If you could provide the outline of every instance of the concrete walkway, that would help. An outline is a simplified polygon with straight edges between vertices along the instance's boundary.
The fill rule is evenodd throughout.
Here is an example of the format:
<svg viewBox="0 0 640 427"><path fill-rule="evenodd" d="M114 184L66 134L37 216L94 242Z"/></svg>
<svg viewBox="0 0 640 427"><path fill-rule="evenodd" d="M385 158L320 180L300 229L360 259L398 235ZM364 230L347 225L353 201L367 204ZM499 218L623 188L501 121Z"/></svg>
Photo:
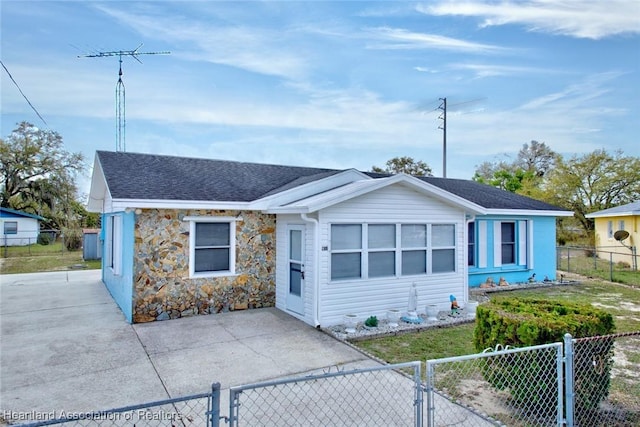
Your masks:
<svg viewBox="0 0 640 427"><path fill-rule="evenodd" d="M283 377L319 372L325 367L340 366L349 369L373 366L378 364L354 349L274 308L252 310L134 325L128 324L101 281L98 270L0 276L0 415L7 412L54 411L81 412L119 407L209 391L212 382L220 382L225 396L229 387Z"/></svg>

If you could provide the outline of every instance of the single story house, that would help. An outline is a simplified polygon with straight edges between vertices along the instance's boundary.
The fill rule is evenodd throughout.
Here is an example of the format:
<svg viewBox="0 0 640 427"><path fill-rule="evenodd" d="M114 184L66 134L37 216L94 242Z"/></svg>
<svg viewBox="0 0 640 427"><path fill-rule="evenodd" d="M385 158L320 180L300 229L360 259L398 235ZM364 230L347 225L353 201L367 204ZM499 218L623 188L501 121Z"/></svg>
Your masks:
<svg viewBox="0 0 640 427"><path fill-rule="evenodd" d="M0 230L2 230L2 234L0 237L0 244L3 246L24 246L37 243L37 239L40 231L40 221L46 219L38 215L28 213L21 211L8 208L0 207Z"/></svg>
<svg viewBox="0 0 640 427"><path fill-rule="evenodd" d="M130 322L143 322L273 305L315 327L341 324L346 314L383 316L387 309L406 309L411 288L416 284L420 312L430 303L447 307L452 293L463 306L468 299L468 286L479 286L488 276L513 282L524 281L531 276L555 278L555 217L573 214L557 207L471 181L428 177L366 173L352 169L336 170L133 153L98 151L95 158L88 205L88 210L102 213L103 281Z"/></svg>
<svg viewBox="0 0 640 427"><path fill-rule="evenodd" d="M640 241L640 200L631 203L587 214L586 217L594 220L595 230L595 244L597 252L611 252L612 262L624 262L636 269L638 268L638 257L637 246ZM625 233L615 233L623 230Z"/></svg>

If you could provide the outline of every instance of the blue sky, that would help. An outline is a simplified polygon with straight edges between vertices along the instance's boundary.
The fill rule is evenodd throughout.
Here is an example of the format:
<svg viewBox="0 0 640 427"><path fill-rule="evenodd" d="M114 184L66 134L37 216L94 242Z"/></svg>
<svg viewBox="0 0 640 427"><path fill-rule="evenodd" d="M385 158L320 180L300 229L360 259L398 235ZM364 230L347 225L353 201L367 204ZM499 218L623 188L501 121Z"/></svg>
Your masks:
<svg viewBox="0 0 640 427"><path fill-rule="evenodd" d="M447 176L468 179L481 162L513 159L523 144L537 139L565 156L579 155L596 149L621 150L627 155L640 156L640 0L578 1L385 1L295 2L291 1L233 2L205 1L1 1L1 60L48 125L43 124L2 69L2 137L6 137L20 120L60 132L69 151L82 151L92 165L95 150L116 150L115 87L118 76L118 58L77 58L102 51L132 50L142 43L141 52L171 51L171 55L141 55L142 64L125 56L122 75L126 90L126 151L306 166L368 170L400 155L428 162L437 177L442 175L442 132L438 118L439 98L448 98ZM86 180L81 180L81 189L87 192Z"/></svg>

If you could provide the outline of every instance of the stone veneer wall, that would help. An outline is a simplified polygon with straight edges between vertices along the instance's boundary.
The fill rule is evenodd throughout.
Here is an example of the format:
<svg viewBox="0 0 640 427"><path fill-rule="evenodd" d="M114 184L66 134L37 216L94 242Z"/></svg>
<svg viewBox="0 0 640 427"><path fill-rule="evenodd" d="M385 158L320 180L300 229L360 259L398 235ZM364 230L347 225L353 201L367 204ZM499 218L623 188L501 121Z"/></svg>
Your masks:
<svg viewBox="0 0 640 427"><path fill-rule="evenodd" d="M133 322L137 323L228 311L271 306L275 306L275 216L252 211L172 210L144 209L136 217L135 231L134 268ZM239 216L244 220L236 222L236 275L227 277L189 279L189 221L181 220L186 216Z"/></svg>

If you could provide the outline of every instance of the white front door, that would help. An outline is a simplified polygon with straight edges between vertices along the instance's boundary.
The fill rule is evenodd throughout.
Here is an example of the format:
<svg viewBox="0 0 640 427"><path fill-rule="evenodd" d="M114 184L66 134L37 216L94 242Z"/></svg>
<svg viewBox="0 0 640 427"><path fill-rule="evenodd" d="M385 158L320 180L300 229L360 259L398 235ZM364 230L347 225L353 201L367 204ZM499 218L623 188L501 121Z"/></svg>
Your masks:
<svg viewBox="0 0 640 427"><path fill-rule="evenodd" d="M288 228L288 262L287 262L289 274L288 275L288 286L286 304L286 309L304 315L304 285L305 281L304 264L304 241L305 227L301 225L290 225Z"/></svg>

